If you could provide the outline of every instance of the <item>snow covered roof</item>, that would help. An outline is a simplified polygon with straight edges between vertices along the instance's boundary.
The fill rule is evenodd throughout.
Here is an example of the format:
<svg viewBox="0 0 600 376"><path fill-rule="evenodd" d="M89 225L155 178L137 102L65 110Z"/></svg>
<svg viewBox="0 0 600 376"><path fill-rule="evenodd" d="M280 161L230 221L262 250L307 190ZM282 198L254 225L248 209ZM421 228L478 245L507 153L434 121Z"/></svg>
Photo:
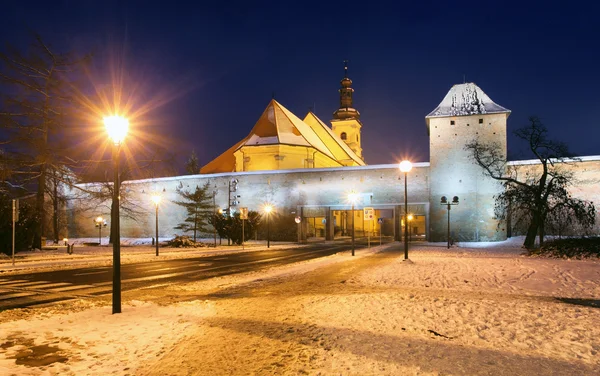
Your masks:
<svg viewBox="0 0 600 376"><path fill-rule="evenodd" d="M455 84L449 91L440 104L430 113L426 117L426 119L436 117L465 116L479 114L502 113L511 113L509 110L497 104L474 83Z"/></svg>

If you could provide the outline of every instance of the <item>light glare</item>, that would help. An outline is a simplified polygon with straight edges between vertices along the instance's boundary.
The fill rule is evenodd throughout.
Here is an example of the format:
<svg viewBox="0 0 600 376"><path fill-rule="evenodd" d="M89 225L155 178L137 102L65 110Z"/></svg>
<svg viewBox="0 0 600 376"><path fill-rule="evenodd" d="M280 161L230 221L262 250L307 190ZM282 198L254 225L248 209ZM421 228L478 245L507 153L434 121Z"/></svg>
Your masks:
<svg viewBox="0 0 600 376"><path fill-rule="evenodd" d="M109 136L113 141L117 145L123 142L127 134L129 126L129 122L126 118L116 115L112 116L104 117L104 124L106 128L107 132Z"/></svg>
<svg viewBox="0 0 600 376"><path fill-rule="evenodd" d="M412 164L411 162L407 160L403 160L399 165L400 171L406 173L412 170Z"/></svg>
<svg viewBox="0 0 600 376"><path fill-rule="evenodd" d="M156 194L157 195L152 195L152 198L151 198L154 203L154 204L158 206L161 201L161 196Z"/></svg>

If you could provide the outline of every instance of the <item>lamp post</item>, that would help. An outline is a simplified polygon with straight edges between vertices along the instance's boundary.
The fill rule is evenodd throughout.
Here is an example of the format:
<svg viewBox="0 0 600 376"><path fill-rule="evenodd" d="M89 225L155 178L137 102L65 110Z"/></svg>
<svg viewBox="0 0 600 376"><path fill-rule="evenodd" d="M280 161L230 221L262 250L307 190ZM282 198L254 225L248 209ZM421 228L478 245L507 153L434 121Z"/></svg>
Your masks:
<svg viewBox="0 0 600 376"><path fill-rule="evenodd" d="M404 245L405 253L404 260L408 260L408 214L407 202L408 204L407 195L407 176L408 172L412 170L412 163L407 160L403 160L399 165L400 171L404 173L404 199L405 197L404 214L405 229L404 238Z"/></svg>
<svg viewBox="0 0 600 376"><path fill-rule="evenodd" d="M113 141L114 178L111 217L111 227L113 238L113 280L112 303L112 314L121 313L121 289L120 266L120 233L119 204L120 196L119 192L120 188L119 177L119 157L121 145L124 140L128 130L129 124L128 120L119 116L110 116L104 118L104 124L110 139Z"/></svg>
<svg viewBox="0 0 600 376"><path fill-rule="evenodd" d="M267 247L270 248L270 213L272 212L273 208L273 206L269 204L264 207L264 211L267 216Z"/></svg>
<svg viewBox="0 0 600 376"><path fill-rule="evenodd" d="M454 196L452 202L449 202L446 197L447 196L442 196L441 199L441 204L443 205L447 205L448 220L447 231L447 249L451 248L450 247L450 213L451 205L458 205L459 203L459 198L458 196Z"/></svg>
<svg viewBox="0 0 600 376"><path fill-rule="evenodd" d="M408 224L413 221L414 217L412 214L409 214L408 217ZM413 228L409 227L409 243L412 239L412 229Z"/></svg>
<svg viewBox="0 0 600 376"><path fill-rule="evenodd" d="M101 233L102 227L106 227L107 226L107 222L106 221L102 216L98 216L98 217L94 219L95 225L99 230L99 245L101 245Z"/></svg>
<svg viewBox="0 0 600 376"><path fill-rule="evenodd" d="M356 255L355 254L355 229L354 210L354 206L359 195L355 192L353 191L348 194L348 199L351 203L351 207L352 227L352 256Z"/></svg>
<svg viewBox="0 0 600 376"><path fill-rule="evenodd" d="M156 233L156 256L159 256L159 243L158 238L159 240L158 220L158 212L159 204L161 201L161 196L158 194L154 194L152 197L152 201L153 201L155 205Z"/></svg>

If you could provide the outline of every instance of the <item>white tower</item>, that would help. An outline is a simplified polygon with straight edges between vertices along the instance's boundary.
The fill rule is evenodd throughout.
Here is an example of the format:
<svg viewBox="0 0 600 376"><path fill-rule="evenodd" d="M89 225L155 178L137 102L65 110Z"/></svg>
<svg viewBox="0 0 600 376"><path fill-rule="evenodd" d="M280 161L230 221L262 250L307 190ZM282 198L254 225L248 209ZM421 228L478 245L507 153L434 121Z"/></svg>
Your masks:
<svg viewBox="0 0 600 376"><path fill-rule="evenodd" d="M505 228L499 228L494 214L495 200L494 196L502 192L502 186L499 182L484 175L482 169L472 159L470 153L465 148L466 144L476 139L483 143L495 142L506 159L506 124L510 110L496 104L474 83L466 83L453 86L436 109L426 116L426 121L430 138L430 241L445 241L447 237L447 206L440 204L441 196L451 198L458 195L460 203L451 207L450 218L450 226L451 238L457 241L477 241L502 240L506 238Z"/></svg>

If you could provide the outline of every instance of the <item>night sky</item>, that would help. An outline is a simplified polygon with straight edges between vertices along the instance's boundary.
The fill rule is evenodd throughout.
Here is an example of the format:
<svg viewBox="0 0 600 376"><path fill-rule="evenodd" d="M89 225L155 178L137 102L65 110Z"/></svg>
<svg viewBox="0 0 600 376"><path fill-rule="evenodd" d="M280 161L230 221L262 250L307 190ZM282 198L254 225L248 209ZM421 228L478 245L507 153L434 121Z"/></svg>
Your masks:
<svg viewBox="0 0 600 376"><path fill-rule="evenodd" d="M104 1L52 1L2 2L1 41L24 47L28 42L28 31L35 31L55 47L82 53L93 51L98 72L109 69L108 60L117 58L122 62L130 85L136 85L139 101L158 96L167 102L144 115L157 137L163 137L182 163L194 148L202 166L247 135L273 96L301 119L310 108L327 123L339 105L338 83L343 76L343 60L349 60L349 76L353 81L355 107L361 112L364 160L369 164L395 163L403 158L427 162L429 149L424 117L436 107L454 83L475 82L497 103L513 111L508 121L509 133L526 124L529 115L539 116L555 138L566 142L577 155L600 155L600 74L600 23L597 18L600 5L563 2L528 5L524 2L383 2L280 2ZM511 135L509 139L509 156L522 159L521 148ZM96 83L107 76L98 75Z"/></svg>

